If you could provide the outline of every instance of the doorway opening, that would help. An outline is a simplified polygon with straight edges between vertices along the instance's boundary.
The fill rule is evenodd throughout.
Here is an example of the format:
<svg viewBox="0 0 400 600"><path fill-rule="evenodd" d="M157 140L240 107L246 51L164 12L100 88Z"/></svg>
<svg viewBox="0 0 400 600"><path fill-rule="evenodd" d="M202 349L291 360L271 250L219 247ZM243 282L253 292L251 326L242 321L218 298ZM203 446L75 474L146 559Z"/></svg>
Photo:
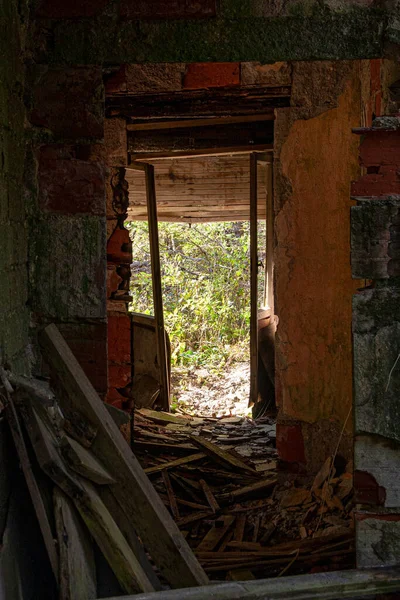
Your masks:
<svg viewBox="0 0 400 600"><path fill-rule="evenodd" d="M225 416L250 416L249 398L250 382L250 221L209 221L203 222L161 222L158 226L165 326L171 342L171 410L216 417ZM131 307L134 312L153 314L153 304L148 223L141 221L132 221L126 225L130 231L134 261L131 267ZM266 247L265 238L265 221L259 219L258 230L259 262L261 269L265 264ZM258 305L264 309L265 279L260 277L258 283Z"/></svg>

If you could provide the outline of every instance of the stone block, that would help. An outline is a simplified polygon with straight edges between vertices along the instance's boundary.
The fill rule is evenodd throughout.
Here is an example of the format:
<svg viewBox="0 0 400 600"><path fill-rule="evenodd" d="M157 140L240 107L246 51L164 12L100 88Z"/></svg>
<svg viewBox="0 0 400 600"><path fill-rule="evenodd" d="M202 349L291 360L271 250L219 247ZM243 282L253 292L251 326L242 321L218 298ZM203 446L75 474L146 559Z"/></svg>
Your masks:
<svg viewBox="0 0 400 600"><path fill-rule="evenodd" d="M276 442L279 458L284 461L289 462L306 463L304 441L302 431L301 424L287 424L278 422L276 428Z"/></svg>
<svg viewBox="0 0 400 600"><path fill-rule="evenodd" d="M396 508L400 507L400 480L398 476L400 469L400 444L379 436L359 435L355 437L354 456L354 477L355 503Z"/></svg>
<svg viewBox="0 0 400 600"><path fill-rule="evenodd" d="M123 167L127 165L128 156L127 153L127 132L125 119L119 118L113 119L105 119L104 124L104 142L106 150L106 158L107 162L110 167L121 166Z"/></svg>
<svg viewBox="0 0 400 600"><path fill-rule="evenodd" d="M193 18L204 18L216 16L217 0L170 0L166 3L165 0L121 0L120 7L120 13L122 17L129 19L170 19Z"/></svg>
<svg viewBox="0 0 400 600"><path fill-rule="evenodd" d="M118 265L123 264L130 264L132 261L132 242L131 242L128 230L117 226L108 240L107 247L107 262Z"/></svg>
<svg viewBox="0 0 400 600"><path fill-rule="evenodd" d="M106 227L104 218L91 216L68 216L43 213L33 224L31 230L32 239L31 246L31 267L30 278L32 294L32 309L41 315L61 321L69 321L73 318L106 318Z"/></svg>
<svg viewBox="0 0 400 600"><path fill-rule="evenodd" d="M96 323L63 323L58 325L59 329L85 373L98 393L104 396L107 392L107 324L104 322Z"/></svg>
<svg viewBox="0 0 400 600"><path fill-rule="evenodd" d="M400 392L400 289L388 288L365 289L353 297L354 392L355 428L356 434L367 433L379 435L400 443L400 417L398 400Z"/></svg>
<svg viewBox="0 0 400 600"><path fill-rule="evenodd" d="M130 363L131 357L131 325L130 316L121 314L123 315L108 315L108 354L109 362L113 362L119 364Z"/></svg>
<svg viewBox="0 0 400 600"><path fill-rule="evenodd" d="M354 278L364 279L386 279L390 277L400 276L400 196L381 199L359 200L358 205L351 208L351 254L352 274Z"/></svg>
<svg viewBox="0 0 400 600"><path fill-rule="evenodd" d="M203 89L219 87L231 87L240 85L240 63L194 63L186 65L186 71L184 76L183 85L184 89Z"/></svg>
<svg viewBox="0 0 400 600"><path fill-rule="evenodd" d="M40 0L35 13L37 17L49 19L68 19L97 16L106 6L110 0Z"/></svg>
<svg viewBox="0 0 400 600"><path fill-rule="evenodd" d="M185 63L159 63L157 64L131 64L125 65L126 91L133 93L144 93L169 92L180 91L182 88L182 82L185 70Z"/></svg>
<svg viewBox="0 0 400 600"><path fill-rule="evenodd" d="M258 62L242 62L240 66L241 76L241 86L247 86L254 85L270 87L289 86L292 82L292 67L291 63L285 62L278 62L270 64L262 64Z"/></svg>
<svg viewBox="0 0 400 600"><path fill-rule="evenodd" d="M30 113L30 120L33 125L48 129L58 138L66 139L91 138L103 139L104 103L104 93L101 67L90 66L69 68L63 67L51 67L46 70L41 70L38 79L35 83L33 95L33 107Z"/></svg>
<svg viewBox="0 0 400 600"><path fill-rule="evenodd" d="M86 214L104 216L106 211L105 185L104 178L104 166L97 162L93 162L77 159L74 147L70 146L55 145L41 147L39 154L39 204L42 209L50 212L64 214Z"/></svg>
<svg viewBox="0 0 400 600"><path fill-rule="evenodd" d="M388 567L398 565L400 553L400 514L395 513L383 514L377 514L358 512L355 514L356 532L356 552L357 568Z"/></svg>

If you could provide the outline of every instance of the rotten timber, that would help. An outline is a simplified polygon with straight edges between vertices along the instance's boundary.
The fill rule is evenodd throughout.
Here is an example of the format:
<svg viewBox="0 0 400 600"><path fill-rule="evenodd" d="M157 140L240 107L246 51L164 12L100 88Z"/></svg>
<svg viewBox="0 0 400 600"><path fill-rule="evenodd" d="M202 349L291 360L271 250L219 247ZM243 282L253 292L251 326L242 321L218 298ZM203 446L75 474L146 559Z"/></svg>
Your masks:
<svg viewBox="0 0 400 600"><path fill-rule="evenodd" d="M276 108L289 106L291 89L289 86L284 86L269 88L255 86L250 89L232 88L222 88L218 89L156 94L128 95L128 94L111 96L106 99L106 117L122 116L135 122L139 119L146 120L195 118L265 114L269 110Z"/></svg>

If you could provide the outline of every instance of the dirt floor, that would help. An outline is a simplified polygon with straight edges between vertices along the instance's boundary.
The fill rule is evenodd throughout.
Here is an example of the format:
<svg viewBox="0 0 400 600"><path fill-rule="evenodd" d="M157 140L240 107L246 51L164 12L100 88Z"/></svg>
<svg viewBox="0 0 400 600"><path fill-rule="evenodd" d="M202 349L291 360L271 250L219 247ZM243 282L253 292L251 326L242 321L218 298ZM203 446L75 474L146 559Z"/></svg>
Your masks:
<svg viewBox="0 0 400 600"><path fill-rule="evenodd" d="M251 410L248 406L249 394L250 366L248 362L234 362L221 374L217 374L205 368L191 369L175 367L172 371L171 384L172 400L172 409L177 408L191 415L200 415L210 417L238 416L245 417L251 415Z"/></svg>

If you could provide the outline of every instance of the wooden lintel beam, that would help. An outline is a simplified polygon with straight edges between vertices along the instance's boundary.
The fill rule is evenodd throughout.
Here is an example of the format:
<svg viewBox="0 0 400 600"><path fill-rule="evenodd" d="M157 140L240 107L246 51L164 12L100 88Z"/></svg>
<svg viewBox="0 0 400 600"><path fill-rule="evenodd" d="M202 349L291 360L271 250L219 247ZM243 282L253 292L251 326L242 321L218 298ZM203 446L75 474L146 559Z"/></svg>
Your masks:
<svg viewBox="0 0 400 600"><path fill-rule="evenodd" d="M139 121L127 124L127 131L142 131L185 128L190 127L197 127L246 123L266 121L274 120L274 112L271 108L270 111L265 114L234 116L213 117L192 119L172 120L161 120Z"/></svg>
<svg viewBox="0 0 400 600"><path fill-rule="evenodd" d="M272 161L273 144L262 144L258 145L236 146L222 149L210 148L199 150L178 151L174 152L170 150L165 152L153 153L130 153L130 159L131 161L130 166L136 160L145 160L150 163L152 159L159 158L181 158L201 156L218 156L250 153L256 151L263 151L271 153L271 159Z"/></svg>

